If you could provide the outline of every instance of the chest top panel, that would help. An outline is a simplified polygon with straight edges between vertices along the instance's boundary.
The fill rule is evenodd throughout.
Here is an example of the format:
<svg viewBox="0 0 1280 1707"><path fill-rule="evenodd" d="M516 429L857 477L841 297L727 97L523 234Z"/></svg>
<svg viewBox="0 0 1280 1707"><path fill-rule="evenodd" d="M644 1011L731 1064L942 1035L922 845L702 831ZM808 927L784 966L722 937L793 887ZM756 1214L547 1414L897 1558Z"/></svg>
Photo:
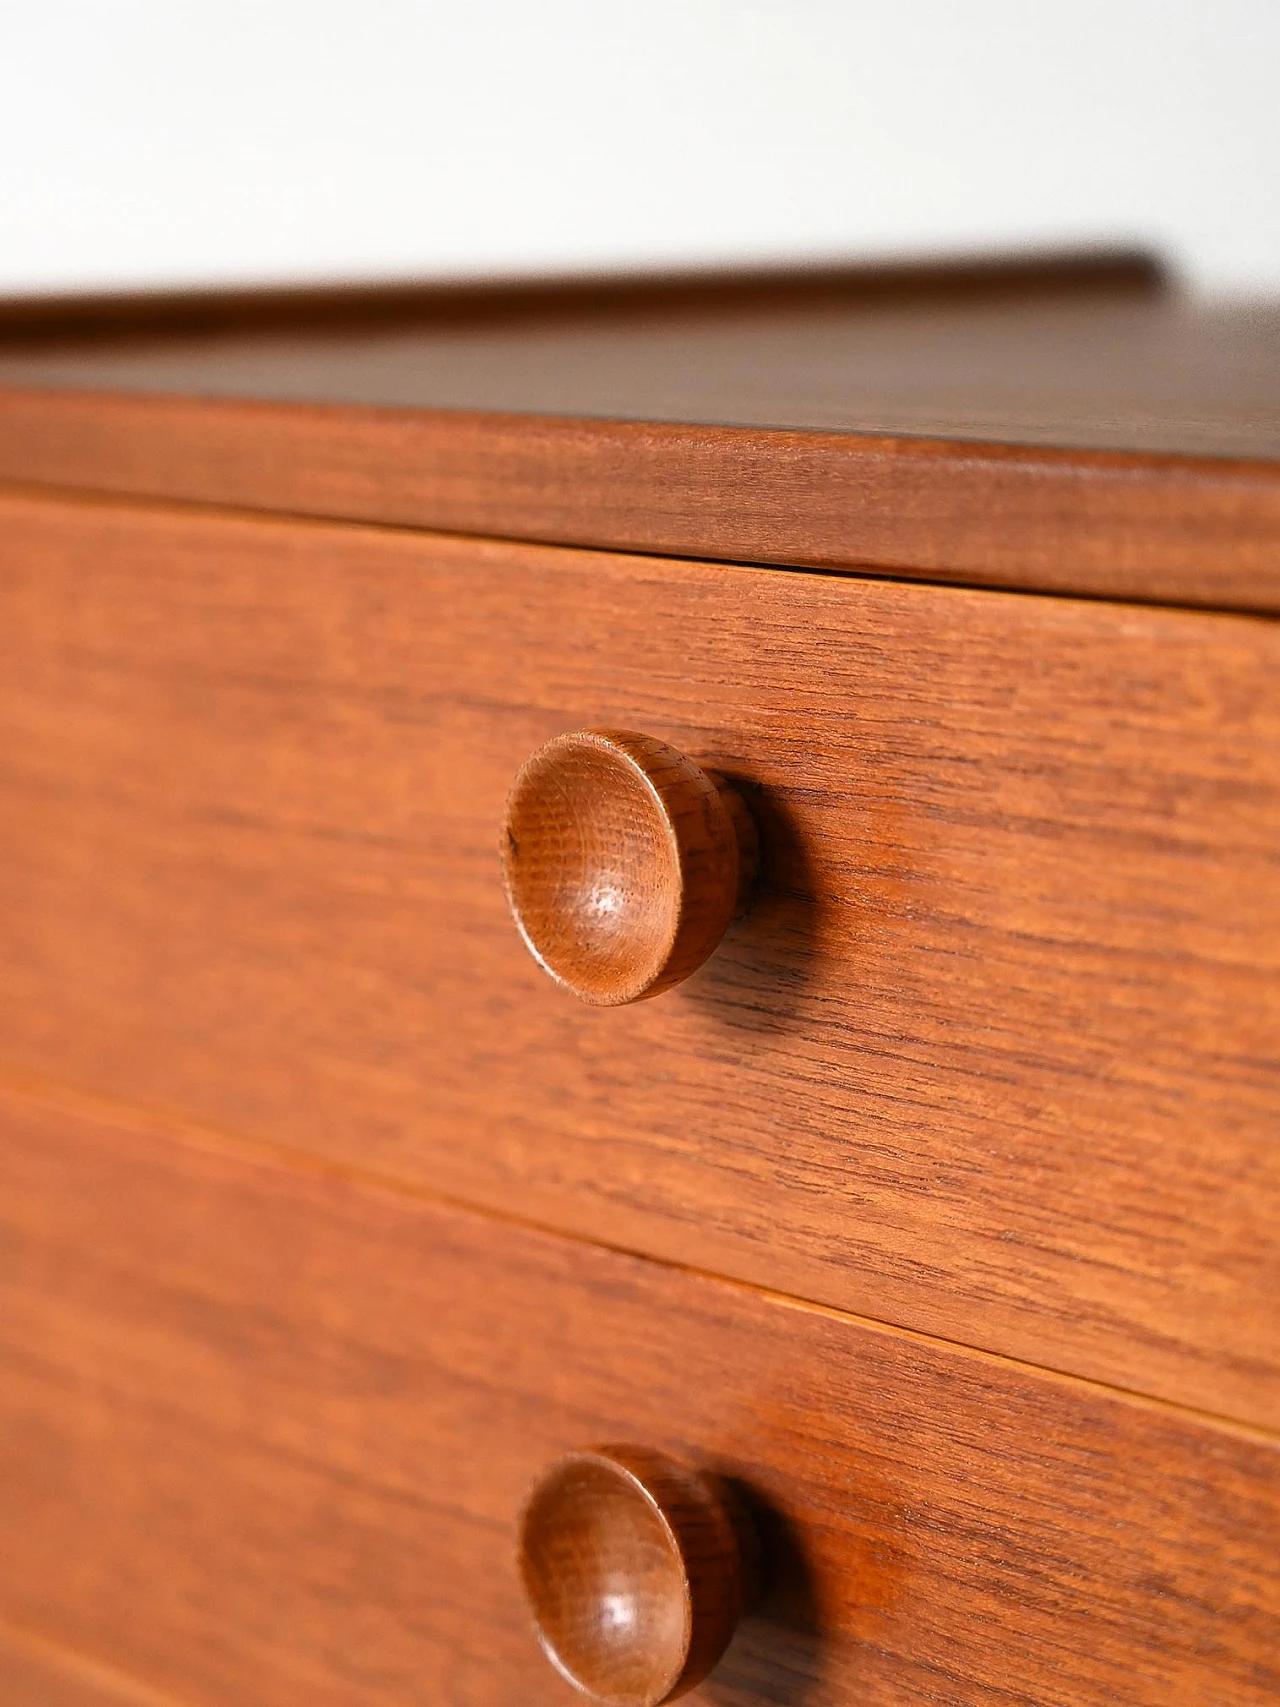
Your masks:
<svg viewBox="0 0 1280 1707"><path fill-rule="evenodd" d="M1056 265L593 287L288 293L0 307L0 479L575 545L893 574L1029 590L1257 610L1280 609L1280 304L1201 305L1166 287L1152 267L1123 257Z"/></svg>

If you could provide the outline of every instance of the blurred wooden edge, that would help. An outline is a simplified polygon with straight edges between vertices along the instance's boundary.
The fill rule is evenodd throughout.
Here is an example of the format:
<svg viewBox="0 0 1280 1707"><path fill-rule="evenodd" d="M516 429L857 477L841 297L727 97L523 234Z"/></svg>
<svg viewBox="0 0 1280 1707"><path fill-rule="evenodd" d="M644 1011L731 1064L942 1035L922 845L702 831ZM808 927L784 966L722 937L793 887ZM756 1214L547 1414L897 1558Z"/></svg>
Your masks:
<svg viewBox="0 0 1280 1707"><path fill-rule="evenodd" d="M451 281L412 280L284 285L235 285L213 288L0 296L0 341L22 343L277 328L307 330L364 326L467 323L495 319L557 319L659 312L697 313L910 298L1098 292L1157 293L1170 285L1169 273L1158 257L1141 249L1097 247L859 263L817 262L738 268L628 272Z"/></svg>

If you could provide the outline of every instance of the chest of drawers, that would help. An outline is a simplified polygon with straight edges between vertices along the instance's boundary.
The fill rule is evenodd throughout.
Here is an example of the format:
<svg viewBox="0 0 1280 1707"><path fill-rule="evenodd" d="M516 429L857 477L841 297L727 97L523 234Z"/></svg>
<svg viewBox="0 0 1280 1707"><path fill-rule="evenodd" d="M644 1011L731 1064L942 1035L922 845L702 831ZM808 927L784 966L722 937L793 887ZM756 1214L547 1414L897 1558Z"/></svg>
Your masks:
<svg viewBox="0 0 1280 1707"><path fill-rule="evenodd" d="M1280 629L1280 316L1184 306L1133 265L953 277L772 280L733 286L120 304L12 315L0 361L0 1290L0 1675L11 1703L500 1707L575 1699L534 1638L601 1700L838 1707L912 1703L1260 1707L1280 1691ZM651 942L722 909L653 999L597 1006L548 979L513 926L503 879L550 871L526 931L570 977L595 953L616 996ZM523 761L569 731L612 731L608 766L540 773L536 811L510 802ZM689 1514L704 1494L728 1526L714 1548Z"/></svg>

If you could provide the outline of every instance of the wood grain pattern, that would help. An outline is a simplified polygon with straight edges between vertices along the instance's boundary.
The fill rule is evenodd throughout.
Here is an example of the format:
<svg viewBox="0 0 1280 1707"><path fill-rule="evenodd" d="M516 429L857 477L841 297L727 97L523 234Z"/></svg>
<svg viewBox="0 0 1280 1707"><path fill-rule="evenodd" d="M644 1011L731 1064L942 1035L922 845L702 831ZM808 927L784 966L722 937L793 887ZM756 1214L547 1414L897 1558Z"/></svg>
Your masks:
<svg viewBox="0 0 1280 1707"><path fill-rule="evenodd" d="M1280 627L1265 621L668 563L323 528L15 501L0 508L8 558L0 589L1 1057L24 1068L374 1169L588 1236L1248 1420L1280 1419L1276 1314L1280 1083ZM660 1001L601 1012L554 988L527 955L504 905L496 843L509 781L526 754L562 728L631 724L649 730L747 787L762 836L766 887L705 968Z"/></svg>
<svg viewBox="0 0 1280 1707"><path fill-rule="evenodd" d="M11 1526L0 1559L0 1607L200 1707L504 1707L572 1699L538 1654L520 1607L512 1538L523 1494L539 1468L575 1442L631 1435L732 1479L751 1493L774 1561L773 1585L696 1701L854 1707L1264 1707L1280 1684L1280 1582L1273 1540L1280 1509L1280 1443L1154 1405L394 1192L89 1109L69 1112L6 1091L1 1107L0 1462Z"/></svg>
<svg viewBox="0 0 1280 1707"><path fill-rule="evenodd" d="M0 1623L0 1698L6 1707L182 1707L175 1697L154 1690L79 1654L75 1654L26 1630L18 1630Z"/></svg>
<svg viewBox="0 0 1280 1707"><path fill-rule="evenodd" d="M1222 608L1280 611L1280 474L1268 463L1057 450L912 437L502 414L21 389L0 389L0 477L10 481L601 548L895 575L932 581Z"/></svg>

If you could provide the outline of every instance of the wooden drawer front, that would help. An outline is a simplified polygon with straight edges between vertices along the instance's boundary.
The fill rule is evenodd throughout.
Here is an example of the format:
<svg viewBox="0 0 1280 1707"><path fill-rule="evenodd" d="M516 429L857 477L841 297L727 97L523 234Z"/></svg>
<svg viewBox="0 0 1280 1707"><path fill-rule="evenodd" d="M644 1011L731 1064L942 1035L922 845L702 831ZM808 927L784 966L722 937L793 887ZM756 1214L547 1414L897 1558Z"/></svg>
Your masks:
<svg viewBox="0 0 1280 1707"><path fill-rule="evenodd" d="M1275 1701L1280 1647L1280 1447L1273 1441L1088 1385L362 1182L143 1126L7 1095L1 1101L0 1471L6 1491L6 1545L0 1553L0 1615L195 1705L502 1707L572 1699L537 1653L518 1599L513 1560L514 1514L533 1475L567 1446L620 1438L691 1456L745 1482L766 1505L774 1585L699 1698L720 1704L820 1699L824 1707L957 1703L1231 1707Z"/></svg>
<svg viewBox="0 0 1280 1707"><path fill-rule="evenodd" d="M11 499L0 509L8 564L0 586L0 972L5 1000L0 1053L22 1068L410 1181L591 1237L1251 1421L1280 1423L1275 1297L1280 1194L1280 630L1270 621L649 560L326 526ZM767 891L707 967L680 989L637 1007L602 1013L565 998L532 964L505 912L495 846L507 786L521 758L557 730L594 725L645 729L749 784L766 845Z"/></svg>

